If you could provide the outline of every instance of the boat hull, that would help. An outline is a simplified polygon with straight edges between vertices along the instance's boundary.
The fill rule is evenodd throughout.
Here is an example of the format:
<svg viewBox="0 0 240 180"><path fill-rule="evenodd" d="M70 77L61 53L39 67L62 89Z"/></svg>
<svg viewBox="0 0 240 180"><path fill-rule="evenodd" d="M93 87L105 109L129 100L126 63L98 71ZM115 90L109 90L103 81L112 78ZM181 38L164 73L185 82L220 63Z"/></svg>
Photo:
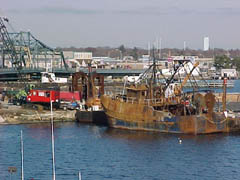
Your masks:
<svg viewBox="0 0 240 180"><path fill-rule="evenodd" d="M107 126L108 125L108 121L106 115L103 110L95 111L88 111L78 110L75 115L77 121L83 123L94 123L94 124Z"/></svg>
<svg viewBox="0 0 240 180"><path fill-rule="evenodd" d="M108 118L108 123L111 127L116 128L136 130L155 131L169 133L199 134L217 133L235 131L240 129L239 125L240 123L239 118L227 118L221 113L210 113L195 115L178 116L174 115L169 112L159 111L154 110L152 107L140 104L125 102L120 99L115 99L104 95L101 99L102 104L106 114Z"/></svg>

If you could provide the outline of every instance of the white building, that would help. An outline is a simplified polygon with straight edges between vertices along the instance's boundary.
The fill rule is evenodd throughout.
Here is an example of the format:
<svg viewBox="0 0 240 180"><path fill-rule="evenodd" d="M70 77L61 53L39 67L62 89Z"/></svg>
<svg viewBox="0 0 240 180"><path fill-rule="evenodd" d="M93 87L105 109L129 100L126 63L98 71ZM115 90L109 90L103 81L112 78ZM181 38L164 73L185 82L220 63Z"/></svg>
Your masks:
<svg viewBox="0 0 240 180"><path fill-rule="evenodd" d="M91 60L92 60L92 52L74 52L74 59L81 60L88 60L86 61Z"/></svg>
<svg viewBox="0 0 240 180"><path fill-rule="evenodd" d="M209 38L210 37L204 37L204 46L203 50L206 51L208 51L210 47Z"/></svg>
<svg viewBox="0 0 240 180"><path fill-rule="evenodd" d="M64 58L67 59L73 59L74 57L74 52L72 51L63 51Z"/></svg>
<svg viewBox="0 0 240 180"><path fill-rule="evenodd" d="M142 55L142 57L138 59L139 61L144 62L149 62L150 60L150 55Z"/></svg>
<svg viewBox="0 0 240 180"><path fill-rule="evenodd" d="M236 79L238 77L238 73L237 73L236 69L221 69L221 77L227 77L229 79Z"/></svg>
<svg viewBox="0 0 240 180"><path fill-rule="evenodd" d="M199 63L199 66L198 66L200 70L202 75L207 75L205 76L209 75L213 75L211 74L217 71L213 69L214 65L214 58L197 58L196 61L197 62Z"/></svg>

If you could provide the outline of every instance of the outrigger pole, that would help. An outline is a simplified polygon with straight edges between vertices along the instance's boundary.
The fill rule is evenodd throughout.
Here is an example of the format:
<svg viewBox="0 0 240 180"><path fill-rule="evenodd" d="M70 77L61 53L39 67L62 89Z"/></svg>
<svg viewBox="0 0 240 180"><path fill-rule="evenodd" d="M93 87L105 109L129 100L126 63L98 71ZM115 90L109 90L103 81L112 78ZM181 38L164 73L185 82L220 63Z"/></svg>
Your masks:
<svg viewBox="0 0 240 180"><path fill-rule="evenodd" d="M56 175L54 174L56 174L55 171L55 154L54 150L55 152L54 143L54 132L53 119L53 115L52 108L53 110L52 101L52 96L50 92L50 98L51 112L51 130L52 144L52 169L53 167L52 172L53 170L52 174L53 172L52 180L55 180Z"/></svg>
<svg viewBox="0 0 240 180"><path fill-rule="evenodd" d="M80 170L78 176L79 180L83 179L81 177L81 173Z"/></svg>
<svg viewBox="0 0 240 180"><path fill-rule="evenodd" d="M24 149L23 144L23 138L22 129L21 132L21 180L24 180L24 163L23 165L24 157L24 153L23 155L24 151L23 147Z"/></svg>
<svg viewBox="0 0 240 180"><path fill-rule="evenodd" d="M226 111L226 95L227 83L227 79L228 78L224 77L223 84L223 91L222 102L223 112Z"/></svg>

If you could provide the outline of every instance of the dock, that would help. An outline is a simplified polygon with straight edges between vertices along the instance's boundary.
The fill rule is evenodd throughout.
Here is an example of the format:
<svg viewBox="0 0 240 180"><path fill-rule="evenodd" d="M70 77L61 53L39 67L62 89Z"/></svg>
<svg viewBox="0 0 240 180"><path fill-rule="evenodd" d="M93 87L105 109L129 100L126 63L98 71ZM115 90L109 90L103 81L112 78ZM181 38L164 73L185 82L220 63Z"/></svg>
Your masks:
<svg viewBox="0 0 240 180"><path fill-rule="evenodd" d="M207 82L207 83L200 81L202 82L197 82L197 85L199 88L223 88L223 82ZM233 81L229 81L228 83L227 81L227 88L232 88L234 87L234 83ZM191 87L196 84L196 83L193 83L187 82L185 86L183 87Z"/></svg>

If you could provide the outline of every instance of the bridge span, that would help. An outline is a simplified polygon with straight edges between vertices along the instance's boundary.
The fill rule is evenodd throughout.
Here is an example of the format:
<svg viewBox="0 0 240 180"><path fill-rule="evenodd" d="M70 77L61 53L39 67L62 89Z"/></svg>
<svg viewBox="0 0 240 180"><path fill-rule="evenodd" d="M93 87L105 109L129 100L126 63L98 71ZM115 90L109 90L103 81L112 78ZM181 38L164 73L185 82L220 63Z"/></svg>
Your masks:
<svg viewBox="0 0 240 180"><path fill-rule="evenodd" d="M41 72L46 72L45 68L22 68L20 71L15 70L17 69L9 68L1 68L0 71L0 81L17 81L21 79L19 75L19 72L23 77L27 79L38 80L41 78ZM142 69L92 69L93 73L95 70L96 72L105 76L112 76L113 78L118 77L123 77L127 75L130 76L136 76L144 72L146 70ZM67 68L69 69L61 68L63 69L58 68L54 68L53 71L57 77L68 77L72 75L73 73L81 71L85 73L89 72L87 68L81 69Z"/></svg>

